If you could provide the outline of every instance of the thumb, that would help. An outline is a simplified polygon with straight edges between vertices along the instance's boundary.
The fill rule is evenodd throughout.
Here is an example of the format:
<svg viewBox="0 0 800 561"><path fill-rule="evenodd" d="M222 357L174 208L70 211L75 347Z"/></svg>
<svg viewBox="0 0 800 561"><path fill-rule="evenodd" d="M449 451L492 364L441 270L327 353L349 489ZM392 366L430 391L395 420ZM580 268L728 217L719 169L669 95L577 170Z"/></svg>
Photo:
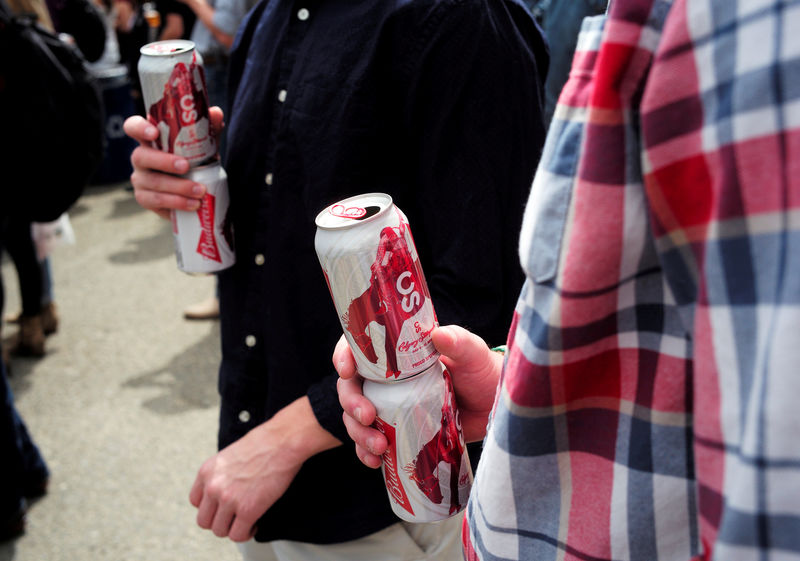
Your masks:
<svg viewBox="0 0 800 561"><path fill-rule="evenodd" d="M457 325L437 327L432 333L432 339L435 346L440 353L459 365L473 367L477 367L488 360L489 348L482 338Z"/></svg>
<svg viewBox="0 0 800 561"><path fill-rule="evenodd" d="M224 121L224 117L222 109L217 106L213 106L209 108L209 118L211 126L214 131L217 135L221 134L222 130L225 125Z"/></svg>

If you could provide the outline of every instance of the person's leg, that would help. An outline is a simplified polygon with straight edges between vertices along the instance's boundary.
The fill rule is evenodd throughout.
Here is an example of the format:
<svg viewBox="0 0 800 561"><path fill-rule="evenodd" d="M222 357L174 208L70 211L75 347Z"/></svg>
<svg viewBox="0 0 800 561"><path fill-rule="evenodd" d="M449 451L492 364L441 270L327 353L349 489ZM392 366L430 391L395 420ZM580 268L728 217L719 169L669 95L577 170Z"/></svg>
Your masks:
<svg viewBox="0 0 800 561"><path fill-rule="evenodd" d="M19 319L19 334L16 342L10 351L15 354L37 356L44 356L45 337L41 319L41 299L42 281L41 268L37 258L35 245L31 233L31 225L29 221L11 217L7 217L4 239L5 247L13 261L18 275L22 306L22 313Z"/></svg>
<svg viewBox="0 0 800 561"><path fill-rule="evenodd" d="M18 275L22 306L22 315L30 317L39 315L41 311L42 295L42 270L36 254L36 249L31 232L31 222L9 217L7 224L5 238L5 246L14 263Z"/></svg>
<svg viewBox="0 0 800 561"><path fill-rule="evenodd" d="M13 402L13 395L7 381L4 365L0 364L1 377L0 386L0 455L3 459L0 463L0 541L4 541L22 534L25 528L25 517L26 503L23 495L22 486L24 475L24 461L19 446L17 415Z"/></svg>
<svg viewBox="0 0 800 561"><path fill-rule="evenodd" d="M54 299L53 292L52 272L51 269L50 258L46 256L40 263L40 267L42 278L41 303L41 313L43 330L45 335L49 335L56 332L58 328L59 320L57 309Z"/></svg>
<svg viewBox="0 0 800 561"><path fill-rule="evenodd" d="M191 320L209 320L218 319L220 315L219 300L219 294L218 281L216 275L214 275L214 295L207 298L199 302L192 304L184 309L184 318Z"/></svg>

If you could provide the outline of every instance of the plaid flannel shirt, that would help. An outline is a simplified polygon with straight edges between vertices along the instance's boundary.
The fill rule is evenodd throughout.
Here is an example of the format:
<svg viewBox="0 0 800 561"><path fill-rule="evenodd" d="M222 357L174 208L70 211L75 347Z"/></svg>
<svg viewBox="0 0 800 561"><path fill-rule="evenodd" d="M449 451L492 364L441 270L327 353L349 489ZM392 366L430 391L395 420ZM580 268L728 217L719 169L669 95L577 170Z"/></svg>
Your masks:
<svg viewBox="0 0 800 561"><path fill-rule="evenodd" d="M510 333L506 362L465 521L464 543L466 559L587 560L800 560L800 0L613 0L609 16L585 19L570 78L562 92L530 196L520 243L521 260L527 276Z"/></svg>

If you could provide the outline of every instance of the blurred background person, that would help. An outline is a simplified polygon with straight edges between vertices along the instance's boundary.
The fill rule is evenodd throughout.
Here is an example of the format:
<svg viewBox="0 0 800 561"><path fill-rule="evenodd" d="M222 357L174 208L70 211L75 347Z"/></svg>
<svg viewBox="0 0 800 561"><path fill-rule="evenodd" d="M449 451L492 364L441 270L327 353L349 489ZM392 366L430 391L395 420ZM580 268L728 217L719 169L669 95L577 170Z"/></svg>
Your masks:
<svg viewBox="0 0 800 561"><path fill-rule="evenodd" d="M196 22L196 17L193 11L185 4L179 0L157 0L154 4L154 8L159 12L162 25L158 37L159 40L181 39L190 39Z"/></svg>
<svg viewBox="0 0 800 561"><path fill-rule="evenodd" d="M203 58L210 103L220 107L227 116L229 108L227 92L229 55L237 29L247 13L255 3L255 0L171 0L183 2L198 18L191 36ZM215 275L214 278L214 293L207 298L189 306L184 311L184 318L192 320L218 319L220 313L219 306L219 292ZM219 136L220 155L224 160L227 143L227 133L224 127Z"/></svg>
<svg viewBox="0 0 800 561"><path fill-rule="evenodd" d="M0 355L4 357L0 362L0 461L0 542L22 535L25 531L28 500L39 497L46 493L50 475L49 470L38 448L31 437L24 422L15 407L13 394L7 380L6 356L4 344L0 336ZM7 234L13 230L12 247L15 242L23 246L31 245L32 253L27 251L19 254L26 273L31 273L25 285L20 287L24 297L29 300L30 311L38 313L41 303L41 276L30 229L30 220L15 218L14 223L9 226L9 222L17 210L2 204L0 208L0 253L7 244ZM50 31L54 31L53 21L44 0L15 0L6 7L5 0L0 0L3 4L0 8L16 15L35 14L38 24ZM0 318L4 310L5 296L2 276L0 276ZM39 343L43 354L43 333L40 340L32 341L34 350L39 350ZM0 84L7 77L0 76ZM4 184L3 189L11 188Z"/></svg>

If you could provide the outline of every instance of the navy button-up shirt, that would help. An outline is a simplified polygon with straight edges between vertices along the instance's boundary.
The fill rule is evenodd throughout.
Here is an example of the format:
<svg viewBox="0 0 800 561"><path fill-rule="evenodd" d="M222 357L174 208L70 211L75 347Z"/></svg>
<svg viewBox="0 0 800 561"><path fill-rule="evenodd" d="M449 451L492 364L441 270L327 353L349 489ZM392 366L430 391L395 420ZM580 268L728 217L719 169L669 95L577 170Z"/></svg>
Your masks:
<svg viewBox="0 0 800 561"><path fill-rule="evenodd" d="M330 354L342 331L314 250L315 215L331 202L363 192L385 192L407 214L440 323L465 325L493 344L504 343L522 280L516 250L522 212L543 142L542 85L548 55L540 31L524 8L514 0L262 0L240 29L232 57L227 162L238 264L219 275L223 355L219 384L222 401L219 445L226 446L297 398L307 394L319 423L346 444L310 459L289 489L259 522L256 540L288 539L319 543L347 541L377 531L398 520L393 516L380 472L360 465L343 427Z"/></svg>

